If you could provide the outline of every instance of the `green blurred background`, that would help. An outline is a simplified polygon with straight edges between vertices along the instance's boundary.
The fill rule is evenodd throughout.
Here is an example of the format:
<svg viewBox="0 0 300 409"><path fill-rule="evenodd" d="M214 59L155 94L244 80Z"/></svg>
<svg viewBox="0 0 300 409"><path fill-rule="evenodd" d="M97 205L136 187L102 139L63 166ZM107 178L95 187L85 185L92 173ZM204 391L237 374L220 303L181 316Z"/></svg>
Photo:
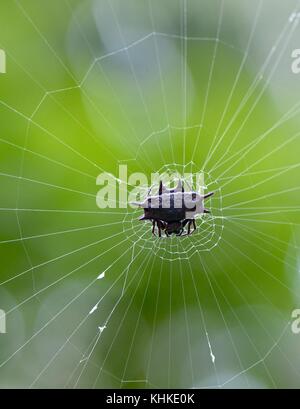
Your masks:
<svg viewBox="0 0 300 409"><path fill-rule="evenodd" d="M300 76L291 71L291 51L299 47L298 1L176 0L24 0L20 1L0 0L0 46L7 56L7 73L0 75L0 165L1 192L0 215L0 308L6 312L7 334L0 334L0 387L70 388L139 387L251 387L268 388L300 386L300 337L291 332L291 312L299 307L299 204L299 106ZM99 209L96 204L96 177L103 171L116 174L119 164L128 164L129 173L139 171L147 175L165 167L204 171L216 194L210 203L212 217L198 222L201 227L193 237L161 239L151 237L151 227L138 221L140 212L130 209ZM213 235L205 236L206 225ZM103 271L106 276L101 280L96 279ZM96 304L98 309L88 314Z"/></svg>

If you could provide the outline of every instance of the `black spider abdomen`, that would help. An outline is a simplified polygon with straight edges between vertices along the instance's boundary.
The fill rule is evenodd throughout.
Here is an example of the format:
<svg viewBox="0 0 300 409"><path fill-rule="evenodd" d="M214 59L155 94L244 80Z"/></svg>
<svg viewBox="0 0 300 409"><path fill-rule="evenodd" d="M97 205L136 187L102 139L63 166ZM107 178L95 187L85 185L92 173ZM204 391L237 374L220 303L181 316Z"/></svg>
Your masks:
<svg viewBox="0 0 300 409"><path fill-rule="evenodd" d="M178 209L172 208L174 209L168 208L157 208L155 209L151 208L149 209L144 209L144 217L147 219L160 220L166 222L173 222L180 221L185 219L185 209L179 208Z"/></svg>
<svg viewBox="0 0 300 409"><path fill-rule="evenodd" d="M184 220L186 217L186 212L187 210L191 211L196 209L187 209L184 204L184 200L180 203L176 203L176 207L174 201L174 195L170 193L169 199L169 203L163 202L162 198L159 198L159 206L154 207L151 202L151 198L148 199L148 208L144 208L144 219L160 220L166 222L178 222Z"/></svg>

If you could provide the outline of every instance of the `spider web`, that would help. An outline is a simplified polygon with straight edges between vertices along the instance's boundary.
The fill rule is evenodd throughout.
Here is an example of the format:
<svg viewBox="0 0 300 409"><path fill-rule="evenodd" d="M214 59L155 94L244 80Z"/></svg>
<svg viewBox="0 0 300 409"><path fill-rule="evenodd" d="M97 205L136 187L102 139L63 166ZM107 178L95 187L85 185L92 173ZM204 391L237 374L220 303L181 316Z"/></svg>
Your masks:
<svg viewBox="0 0 300 409"><path fill-rule="evenodd" d="M299 386L299 362L295 337L290 330L291 311L299 304L298 286L299 212L298 194L299 104L294 83L288 97L282 94L280 77L290 59L290 50L299 30L298 21L299 2L288 2L282 13L265 1L247 2L248 29L238 40L227 28L237 1L194 2L183 0L162 3L150 0L140 9L136 1L120 1L54 2L46 6L55 24L58 12L68 19L70 27L53 37L46 20L37 20L38 7L35 2L16 1L5 11L19 19L25 38L36 44L33 52L52 66L54 74L45 73L45 61L28 65L15 39L2 44L14 71L6 76L9 87L18 78L25 88L0 99L1 115L5 118L1 140L3 192L1 211L2 236L0 244L5 267L1 273L1 307L7 312L8 332L1 340L1 386L44 387L233 387L264 387ZM138 221L140 211L131 209L97 209L96 204L96 176L103 171L115 172L125 162L132 171L154 172L168 169L178 173L203 171L207 188L215 192L209 204L212 214L197 220L198 230L190 237L152 238L150 225ZM270 12L279 24L265 46L260 49L256 42ZM91 16L95 16L99 39L91 29ZM132 22L135 10L140 13L141 23ZM19 97L30 89L29 103ZM273 106L278 92L284 103ZM61 39L67 38L65 51Z"/></svg>
<svg viewBox="0 0 300 409"><path fill-rule="evenodd" d="M123 228L127 235L129 240L141 247L153 251L154 255L170 261L176 261L180 259L188 259L194 254L200 251L210 251L217 245L221 239L223 229L222 200L222 193L216 182L211 181L210 174L203 174L205 184L205 188L215 192L216 196L209 200L210 204L206 201L211 213L204 217L203 215L196 217L198 228L190 237L183 236L179 246L178 238L173 236L169 237L164 236L155 240L155 245L153 248L153 238L144 233L142 240L140 237L141 232L139 228L140 224L139 216L141 215L141 210L136 208L135 212L131 209L127 212L123 220ZM194 175L202 173L193 163L182 165L173 163L164 165L163 168L158 170L158 175L182 175L181 178L187 191L192 191L193 187L190 183ZM150 194L156 194L159 187L156 184L148 191L147 187L141 187L141 194L143 198ZM149 231L149 223L144 223L143 233ZM184 175L190 176L185 180Z"/></svg>

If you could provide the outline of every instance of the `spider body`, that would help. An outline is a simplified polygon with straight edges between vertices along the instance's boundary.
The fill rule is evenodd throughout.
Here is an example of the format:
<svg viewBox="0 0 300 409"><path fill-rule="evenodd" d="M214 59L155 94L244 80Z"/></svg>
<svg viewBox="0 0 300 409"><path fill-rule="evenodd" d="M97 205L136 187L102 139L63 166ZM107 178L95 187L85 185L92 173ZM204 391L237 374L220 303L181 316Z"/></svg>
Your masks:
<svg viewBox="0 0 300 409"><path fill-rule="evenodd" d="M160 182L158 195L147 197L143 203L134 203L134 204L144 209L144 214L139 220L147 220L152 222L152 234L156 235L155 231L157 227L159 237L161 237L163 230L166 236L174 235L179 236L183 235L183 234L187 225L187 231L184 235L190 235L196 228L195 216L198 214L210 213L210 211L204 208L204 200L213 195L213 192L203 195L196 192L185 192L181 181L179 181L177 188L172 190L167 190ZM190 230L192 226L194 230Z"/></svg>

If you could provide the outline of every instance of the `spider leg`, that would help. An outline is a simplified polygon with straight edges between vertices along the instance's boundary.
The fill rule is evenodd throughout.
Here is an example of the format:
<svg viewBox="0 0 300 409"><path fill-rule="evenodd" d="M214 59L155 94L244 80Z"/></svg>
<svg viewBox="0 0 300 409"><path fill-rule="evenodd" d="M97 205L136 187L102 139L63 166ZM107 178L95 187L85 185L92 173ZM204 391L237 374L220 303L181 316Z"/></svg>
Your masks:
<svg viewBox="0 0 300 409"><path fill-rule="evenodd" d="M184 230L183 227L182 227L180 231L181 232L175 235L177 236L182 236Z"/></svg>
<svg viewBox="0 0 300 409"><path fill-rule="evenodd" d="M180 235L181 237L181 235L186 236L187 234L186 232L183 234L185 226L189 223L189 219L186 219L182 221L182 231Z"/></svg>
<svg viewBox="0 0 300 409"><path fill-rule="evenodd" d="M183 223L183 228L186 224L187 226L187 233L184 235L189 235L193 233L196 229L196 224L194 219L185 219ZM191 232L191 226L193 226L193 230Z"/></svg>
<svg viewBox="0 0 300 409"><path fill-rule="evenodd" d="M189 222L188 227L188 233L186 234L190 235L195 232L196 228L197 228L196 224L195 219L191 219ZM193 230L191 232L191 225L193 226Z"/></svg>
<svg viewBox="0 0 300 409"><path fill-rule="evenodd" d="M155 229L155 227L156 223L154 219L152 222L152 235L155 236L156 236Z"/></svg>
<svg viewBox="0 0 300 409"><path fill-rule="evenodd" d="M160 222L157 222L158 230L159 237L161 237L161 226Z"/></svg>
<svg viewBox="0 0 300 409"><path fill-rule="evenodd" d="M182 224L182 228L184 228L187 224L189 221L189 219L184 219L186 220L183 220Z"/></svg>
<svg viewBox="0 0 300 409"><path fill-rule="evenodd" d="M162 230L166 229L165 228L165 226L163 222L159 220L156 221L157 224L159 236L160 237L162 236L161 231Z"/></svg>
<svg viewBox="0 0 300 409"><path fill-rule="evenodd" d="M159 221L161 225L161 229L164 230L165 230L166 226L165 222L161 221Z"/></svg>
<svg viewBox="0 0 300 409"><path fill-rule="evenodd" d="M188 228L187 235L190 235L191 233L191 226L192 222L191 219L188 223Z"/></svg>

